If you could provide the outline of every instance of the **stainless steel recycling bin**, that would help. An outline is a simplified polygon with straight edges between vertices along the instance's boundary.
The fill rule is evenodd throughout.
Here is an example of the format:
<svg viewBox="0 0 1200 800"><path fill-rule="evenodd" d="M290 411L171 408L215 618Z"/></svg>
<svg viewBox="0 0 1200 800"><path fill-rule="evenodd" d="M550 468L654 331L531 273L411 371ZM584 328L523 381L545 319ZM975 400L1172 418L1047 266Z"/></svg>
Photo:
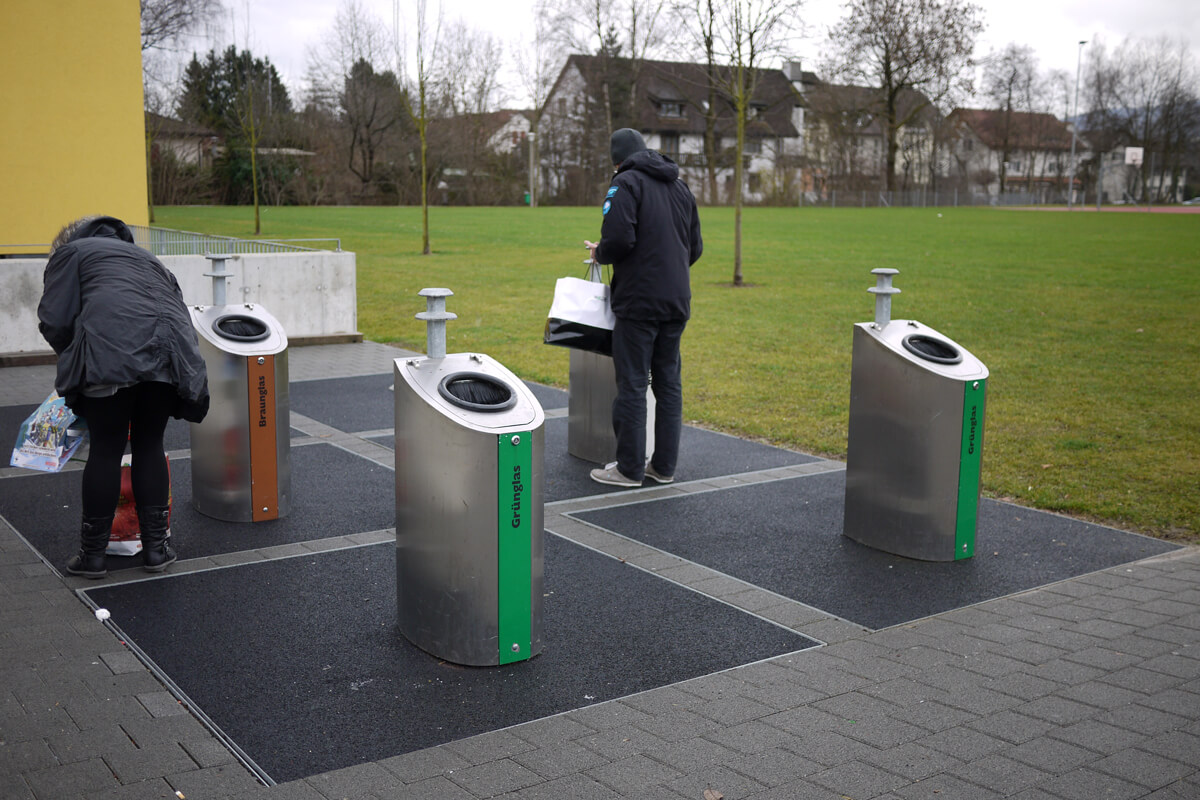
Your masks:
<svg viewBox="0 0 1200 800"><path fill-rule="evenodd" d="M605 464L616 459L616 440L613 425L612 407L617 393L615 371L611 357L579 350L571 349L569 355L568 422L568 454L595 463ZM649 458L654 452L655 398L649 389L646 394L647 411L646 420L646 454Z"/></svg>
<svg viewBox="0 0 1200 800"><path fill-rule="evenodd" d="M486 354L453 354L436 357L400 359L394 361L395 382L397 595L399 628L409 640L432 655L457 664L484 666L512 663L537 655L542 650L544 411L529 389L513 374Z"/></svg>
<svg viewBox="0 0 1200 800"><path fill-rule="evenodd" d="M912 320L890 320L890 308L874 322L854 325L844 521L844 534L855 541L891 553L920 560L949 561L972 557L975 550L988 368L967 350L935 330Z"/></svg>
<svg viewBox="0 0 1200 800"><path fill-rule="evenodd" d="M211 398L210 411L203 422L191 425L191 470L194 507L201 513L220 520L240 522L272 520L286 516L290 509L290 412L287 337L280 323L259 304L192 306L191 313L206 364Z"/></svg>
<svg viewBox="0 0 1200 800"><path fill-rule="evenodd" d="M617 392L615 370L611 356L573 349L569 349L568 425L567 448L570 455L594 463L605 464L616 459L616 441L613 426L612 408ZM654 450L655 398L649 389L646 394L647 400L646 430L647 434L646 455L650 457ZM596 283L602 281L599 265L592 263L588 278Z"/></svg>

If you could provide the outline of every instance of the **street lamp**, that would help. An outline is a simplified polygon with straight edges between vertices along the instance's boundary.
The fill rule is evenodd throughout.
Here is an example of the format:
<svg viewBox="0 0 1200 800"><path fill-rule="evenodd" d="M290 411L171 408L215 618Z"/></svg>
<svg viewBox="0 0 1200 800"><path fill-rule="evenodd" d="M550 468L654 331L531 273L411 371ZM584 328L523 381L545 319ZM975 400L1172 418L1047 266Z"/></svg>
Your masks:
<svg viewBox="0 0 1200 800"><path fill-rule="evenodd" d="M1074 95L1074 111L1073 115L1071 152L1069 166L1068 201L1068 210L1072 210L1076 161L1076 146L1078 119L1078 98L1082 49L1087 41L1078 41L1077 70Z"/></svg>

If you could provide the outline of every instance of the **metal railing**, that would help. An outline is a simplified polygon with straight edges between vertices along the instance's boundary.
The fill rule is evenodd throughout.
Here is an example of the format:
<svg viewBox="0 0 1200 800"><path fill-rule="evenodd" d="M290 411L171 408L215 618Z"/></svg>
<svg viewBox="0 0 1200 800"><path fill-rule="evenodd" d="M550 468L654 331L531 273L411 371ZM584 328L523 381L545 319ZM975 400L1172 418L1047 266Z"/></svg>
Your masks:
<svg viewBox="0 0 1200 800"><path fill-rule="evenodd" d="M169 256L223 254L232 255L298 252L314 252L322 250L342 251L340 239L293 239L251 240L155 227L129 225L136 243L157 256ZM324 243L333 246L316 247L309 244Z"/></svg>
<svg viewBox="0 0 1200 800"><path fill-rule="evenodd" d="M219 254L233 255L331 251L342 252L340 238L324 238L248 240L216 235L137 225L129 225L136 244L157 256L177 256ZM50 251L50 243L34 243L30 244L0 244L0 257L5 257L12 251L25 257L42 257ZM323 242L327 246L306 246Z"/></svg>

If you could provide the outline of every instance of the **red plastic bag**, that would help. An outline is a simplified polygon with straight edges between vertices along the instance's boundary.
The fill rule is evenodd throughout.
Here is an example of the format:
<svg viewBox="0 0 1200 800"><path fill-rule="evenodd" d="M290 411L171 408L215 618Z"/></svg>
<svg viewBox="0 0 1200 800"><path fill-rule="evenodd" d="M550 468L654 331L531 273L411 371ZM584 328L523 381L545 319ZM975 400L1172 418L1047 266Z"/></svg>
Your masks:
<svg viewBox="0 0 1200 800"><path fill-rule="evenodd" d="M132 556L141 552L140 527L137 515L131 480L131 455L124 455L121 464L121 487L110 535L109 543L106 553L111 555ZM168 523L170 518L171 497L169 493L168 502ZM168 458L168 476L170 466Z"/></svg>

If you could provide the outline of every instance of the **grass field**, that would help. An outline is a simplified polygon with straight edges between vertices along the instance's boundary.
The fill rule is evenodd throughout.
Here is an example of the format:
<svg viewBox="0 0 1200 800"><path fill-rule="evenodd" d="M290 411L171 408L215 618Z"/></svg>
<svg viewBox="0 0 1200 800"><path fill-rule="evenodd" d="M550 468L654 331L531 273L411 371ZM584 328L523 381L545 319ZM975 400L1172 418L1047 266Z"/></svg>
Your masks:
<svg viewBox="0 0 1200 800"><path fill-rule="evenodd" d="M957 340L990 368L983 479L985 494L1174 539L1200 542L1200 428L1192 405L1200 387L1200 217L1193 215L1062 213L981 209L749 209L744 221L744 288L732 289L732 209L702 208L706 253L693 270L693 319L684 338L685 417L702 425L816 454L845 457L852 323L873 320L873 267L899 268L893 318L918 320ZM460 317L448 327L448 350L487 352L525 378L566 387L567 352L540 344L555 277L583 273L583 239L598 236L599 210L574 208L432 208L432 256L420 254L419 208L265 208L262 237L341 237L343 248L357 252L359 328L367 338L424 350L421 287L448 287L455 292L447 307ZM159 208L156 225L253 238L250 208Z"/></svg>

